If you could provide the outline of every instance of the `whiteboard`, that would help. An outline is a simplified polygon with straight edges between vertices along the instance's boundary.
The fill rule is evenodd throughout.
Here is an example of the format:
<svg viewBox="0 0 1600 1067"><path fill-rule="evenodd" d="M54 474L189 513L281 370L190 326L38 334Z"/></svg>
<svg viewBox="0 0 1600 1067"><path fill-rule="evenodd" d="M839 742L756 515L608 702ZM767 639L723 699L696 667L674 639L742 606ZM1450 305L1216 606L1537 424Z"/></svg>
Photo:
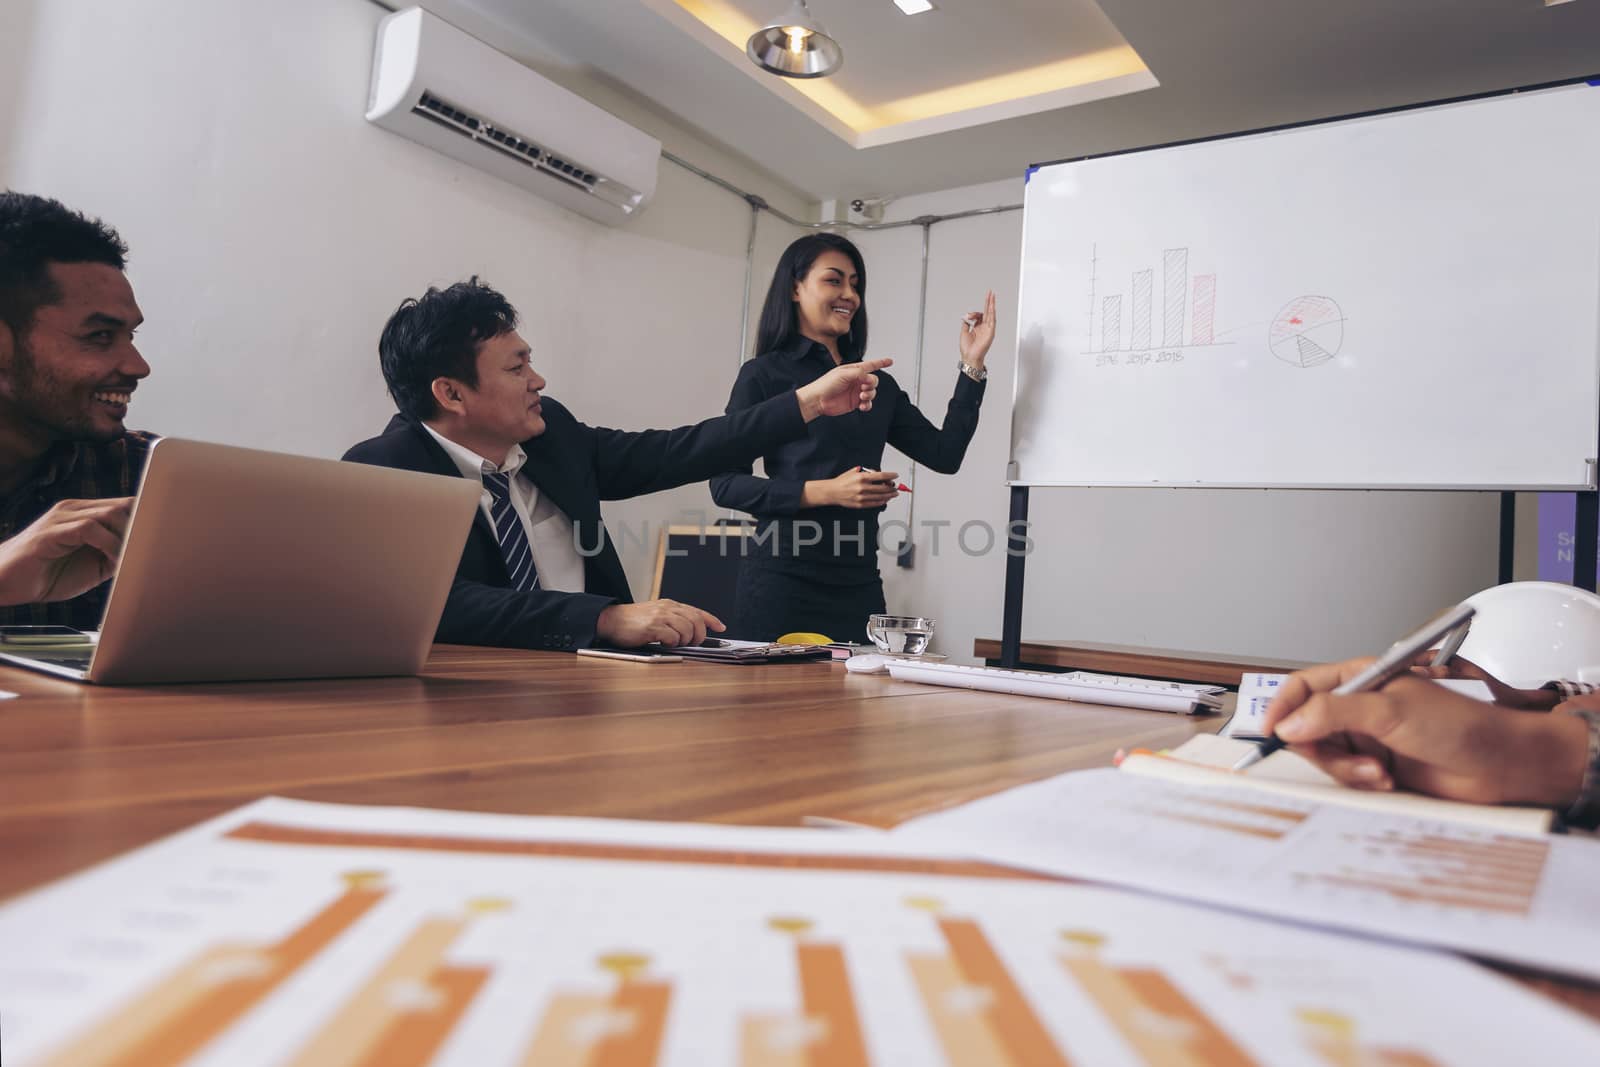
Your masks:
<svg viewBox="0 0 1600 1067"><path fill-rule="evenodd" d="M1032 169L1026 186L1010 484L1420 488L1589 488L1600 423L1600 87L1576 84L1201 142L1051 164Z"/></svg>

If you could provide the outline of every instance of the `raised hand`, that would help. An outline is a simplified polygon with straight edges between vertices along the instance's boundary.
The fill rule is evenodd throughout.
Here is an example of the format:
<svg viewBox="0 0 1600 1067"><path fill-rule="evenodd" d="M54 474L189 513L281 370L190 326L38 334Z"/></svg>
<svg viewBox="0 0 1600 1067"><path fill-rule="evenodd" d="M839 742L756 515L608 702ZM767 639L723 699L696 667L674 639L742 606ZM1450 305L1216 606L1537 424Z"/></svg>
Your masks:
<svg viewBox="0 0 1600 1067"><path fill-rule="evenodd" d="M962 361L976 368L982 368L995 336L996 304L994 292L990 290L987 295L985 308L980 312L971 312L964 316L960 327L959 348Z"/></svg>

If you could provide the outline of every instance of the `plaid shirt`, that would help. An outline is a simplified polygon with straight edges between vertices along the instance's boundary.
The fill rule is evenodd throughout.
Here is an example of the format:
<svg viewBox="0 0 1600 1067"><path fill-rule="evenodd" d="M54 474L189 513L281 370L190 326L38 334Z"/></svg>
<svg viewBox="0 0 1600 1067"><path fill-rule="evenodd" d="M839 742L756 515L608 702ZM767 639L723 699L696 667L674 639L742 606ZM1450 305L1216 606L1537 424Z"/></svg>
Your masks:
<svg viewBox="0 0 1600 1067"><path fill-rule="evenodd" d="M130 430L110 443L63 442L43 455L34 476L0 500L0 541L7 540L33 523L60 500L91 499L131 496L136 492L155 434ZM73 599L50 603L0 607L0 624L27 625L65 625L80 629L98 629L111 585L107 582Z"/></svg>

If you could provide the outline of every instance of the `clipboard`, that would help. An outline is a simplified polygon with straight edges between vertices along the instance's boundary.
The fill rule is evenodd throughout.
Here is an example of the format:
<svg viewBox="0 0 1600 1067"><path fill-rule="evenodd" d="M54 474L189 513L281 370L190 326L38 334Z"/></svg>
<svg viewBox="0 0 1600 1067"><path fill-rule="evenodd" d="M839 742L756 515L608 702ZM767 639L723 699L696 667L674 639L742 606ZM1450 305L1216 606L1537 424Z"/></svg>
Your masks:
<svg viewBox="0 0 1600 1067"><path fill-rule="evenodd" d="M675 647L670 651L687 659L740 664L750 664L827 659L831 657L831 650L825 645L793 645L714 638L709 638L701 645Z"/></svg>

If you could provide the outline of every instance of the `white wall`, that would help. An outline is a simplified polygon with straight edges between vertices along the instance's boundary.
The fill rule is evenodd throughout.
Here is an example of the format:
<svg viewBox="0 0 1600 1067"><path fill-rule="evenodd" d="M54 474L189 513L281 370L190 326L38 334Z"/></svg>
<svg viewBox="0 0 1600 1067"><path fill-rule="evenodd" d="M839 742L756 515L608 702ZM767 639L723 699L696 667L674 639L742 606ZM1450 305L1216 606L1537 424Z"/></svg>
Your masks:
<svg viewBox="0 0 1600 1067"><path fill-rule="evenodd" d="M0 183L56 197L115 224L132 247L129 273L148 320L139 340L154 372L136 398L129 425L169 434L331 457L380 430L392 412L378 369L375 340L388 314L405 297L478 272L516 303L550 393L590 422L627 428L675 425L719 413L737 365L749 206L663 160L656 202L627 229L606 228L363 122L374 27L384 12L366 0L313 0L110 3L105 0L5 0L0 55ZM808 206L791 189L755 174L752 168L641 109L623 115L703 167L733 177L794 215ZM713 505L702 483L606 509L614 527ZM635 548L624 556L636 595L648 593L651 553ZM792 233L768 217L757 249L770 265Z"/></svg>
<svg viewBox="0 0 1600 1067"><path fill-rule="evenodd" d="M10 163L15 130L20 120L17 110L5 104L19 98L30 74L31 62L30 42L32 37L33 9L30 3L8 2L0 6L0 175L5 174Z"/></svg>
<svg viewBox="0 0 1600 1067"><path fill-rule="evenodd" d="M1327 659L1377 651L1437 610L1496 581L1498 498L1496 494L1161 490L1034 489L1029 510L1036 549L1028 561L1023 638L1066 639L1297 659ZM938 622L938 650L970 661L974 636L1000 637L1005 559L1000 551L972 559L953 545L951 535L964 521L981 518L1002 529L1009 513L1004 471L1008 453L1022 215L1013 213L936 224L932 227L926 349L921 408L938 422L955 378L954 322L992 286L998 294L1000 329L990 360L990 384L978 432L961 473L951 478L921 471L916 483L916 521L948 520L939 557L931 558L930 535L921 531L915 569L884 568L891 611L930 614ZM855 234L868 260L873 355L894 355L902 383L912 378L920 229ZM1021 201L1021 181L989 184L901 200L890 205L887 221Z"/></svg>

